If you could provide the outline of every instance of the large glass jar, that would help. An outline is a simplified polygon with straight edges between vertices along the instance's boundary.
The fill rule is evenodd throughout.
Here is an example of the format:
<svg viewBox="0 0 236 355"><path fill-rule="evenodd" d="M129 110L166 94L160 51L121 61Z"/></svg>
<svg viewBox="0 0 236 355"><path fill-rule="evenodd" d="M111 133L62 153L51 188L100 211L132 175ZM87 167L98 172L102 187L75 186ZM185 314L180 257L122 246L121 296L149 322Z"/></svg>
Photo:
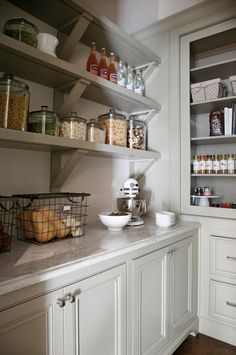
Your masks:
<svg viewBox="0 0 236 355"><path fill-rule="evenodd" d="M75 139L86 140L86 119L79 117L76 112L71 112L67 117L61 118L59 128L59 134L61 137Z"/></svg>
<svg viewBox="0 0 236 355"><path fill-rule="evenodd" d="M4 34L14 38L31 46L36 48L37 46L38 41L37 40L37 36L39 31L37 27L32 23L28 21L23 18L18 18L20 19L13 19L9 20L4 24L3 31Z"/></svg>
<svg viewBox="0 0 236 355"><path fill-rule="evenodd" d="M0 80L0 127L12 129L17 130L26 130L26 124L27 120L29 105L29 87L23 82L14 79L13 75L9 74L4 74Z"/></svg>
<svg viewBox="0 0 236 355"><path fill-rule="evenodd" d="M28 119L27 127L27 131L31 132L44 134L54 136L58 136L58 132L59 118L58 114L55 112L48 110L48 106L44 105L45 106L41 106L41 110L35 111L30 112Z"/></svg>
<svg viewBox="0 0 236 355"><path fill-rule="evenodd" d="M146 148L146 134L147 130L146 125L143 121L136 120L134 116L130 116L130 117L127 122L127 127L128 125L127 132L127 147L136 149L145 150Z"/></svg>
<svg viewBox="0 0 236 355"><path fill-rule="evenodd" d="M87 123L87 140L91 142L100 143L105 143L106 131L105 127L101 124L95 121L97 120L91 118L89 123Z"/></svg>
<svg viewBox="0 0 236 355"><path fill-rule="evenodd" d="M127 125L126 118L124 115L116 113L114 109L109 109L111 110L107 113L99 116L98 119L99 123L103 124L103 125L106 129L106 138L105 143L108 144L121 146L126 147L127 139Z"/></svg>

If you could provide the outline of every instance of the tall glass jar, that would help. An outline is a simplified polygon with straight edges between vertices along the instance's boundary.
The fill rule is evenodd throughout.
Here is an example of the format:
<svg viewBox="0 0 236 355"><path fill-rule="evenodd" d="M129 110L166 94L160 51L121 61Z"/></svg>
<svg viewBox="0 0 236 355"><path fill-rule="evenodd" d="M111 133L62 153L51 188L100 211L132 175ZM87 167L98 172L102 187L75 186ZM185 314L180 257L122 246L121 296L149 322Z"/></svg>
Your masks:
<svg viewBox="0 0 236 355"><path fill-rule="evenodd" d="M98 143L105 143L106 131L105 127L101 124L95 121L97 120L91 118L89 123L87 123L87 141Z"/></svg>
<svg viewBox="0 0 236 355"><path fill-rule="evenodd" d="M145 150L146 148L146 134L147 130L146 125L143 121L136 120L134 116L130 116L130 117L127 121L127 147L137 149Z"/></svg>
<svg viewBox="0 0 236 355"><path fill-rule="evenodd" d="M44 134L54 136L58 136L58 131L59 117L57 113L52 111L48 110L48 106L44 105L45 106L41 106L41 110L35 111L30 112L28 119L27 128L27 130L31 132Z"/></svg>
<svg viewBox="0 0 236 355"><path fill-rule="evenodd" d="M29 87L23 82L14 79L13 75L9 74L4 74L0 80L0 127L12 129L17 130L26 130L26 125L29 107L29 98L30 96L29 91Z"/></svg>
<svg viewBox="0 0 236 355"><path fill-rule="evenodd" d="M98 117L98 121L106 128L106 138L105 143L108 144L121 146L126 147L127 141L127 127L126 116L117 113L114 109L110 109L108 113L101 115Z"/></svg>
<svg viewBox="0 0 236 355"><path fill-rule="evenodd" d="M32 23L23 18L18 18L20 19L11 19L9 20L4 24L3 31L4 34L14 38L31 46L36 48L37 46L37 36L39 31L37 27Z"/></svg>
<svg viewBox="0 0 236 355"><path fill-rule="evenodd" d="M67 138L83 140L86 140L86 119L79 117L77 113L75 112L71 112L68 116L60 119L59 135L62 137Z"/></svg>

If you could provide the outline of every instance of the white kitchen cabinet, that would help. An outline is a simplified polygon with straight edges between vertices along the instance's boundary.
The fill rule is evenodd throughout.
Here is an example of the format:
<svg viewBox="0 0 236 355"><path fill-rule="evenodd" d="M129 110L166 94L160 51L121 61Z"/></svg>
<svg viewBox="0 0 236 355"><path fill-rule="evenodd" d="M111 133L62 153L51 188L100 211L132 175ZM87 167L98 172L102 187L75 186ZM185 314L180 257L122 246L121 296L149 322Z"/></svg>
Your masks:
<svg viewBox="0 0 236 355"><path fill-rule="evenodd" d="M235 185L236 167L233 173L203 174L193 174L191 163L194 155L216 155L236 153L236 135L210 136L209 117L210 112L221 110L225 107L232 107L236 102L236 97L232 89L229 77L235 75L236 71L236 52L235 48L236 18L185 35L181 37L181 121L181 132L182 136L181 143L182 159L181 176L181 212L188 214L227 218L235 218L235 209L229 208L218 208L221 202L233 203L236 198L234 186ZM226 97L199 101L190 102L190 84L221 78L229 89ZM191 198L195 193L195 186L201 187L210 186L213 190L212 196L208 200L210 206L198 206L199 197Z"/></svg>
<svg viewBox="0 0 236 355"><path fill-rule="evenodd" d="M63 314L57 304L57 299L62 296L62 290L57 290L59 291L52 292L28 301L24 301L16 305L1 311L0 314L0 350L1 354L8 355L63 355ZM27 300L27 295L24 296Z"/></svg>
<svg viewBox="0 0 236 355"><path fill-rule="evenodd" d="M149 355L162 354L166 347L171 348L171 344L197 316L197 252L196 237L192 236L182 241L171 245L167 248L151 253L134 260L132 267L133 284L132 287L132 350L131 355Z"/></svg>
<svg viewBox="0 0 236 355"><path fill-rule="evenodd" d="M70 298L62 309L64 313L64 355L70 354L71 355L126 355L126 266L122 265L71 285L63 289L64 297Z"/></svg>

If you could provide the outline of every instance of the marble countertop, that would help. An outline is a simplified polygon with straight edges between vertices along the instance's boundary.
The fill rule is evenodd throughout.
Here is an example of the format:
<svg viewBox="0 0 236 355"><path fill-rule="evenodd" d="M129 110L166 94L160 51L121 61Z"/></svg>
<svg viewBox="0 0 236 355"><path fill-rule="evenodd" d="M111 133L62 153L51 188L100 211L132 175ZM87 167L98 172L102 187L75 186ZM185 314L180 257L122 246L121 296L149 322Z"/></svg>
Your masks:
<svg viewBox="0 0 236 355"><path fill-rule="evenodd" d="M155 218L147 217L143 226L135 227L127 227L119 232L110 232L99 222L91 223L86 226L85 235L81 237L73 238L43 245L37 245L18 240L13 238L10 252L0 254L0 295L14 290L23 286L29 285L36 282L42 281L44 277L53 277L59 269L68 267L71 269L80 263L84 265L109 257L127 252L127 249L134 250L146 245L165 240L174 236L191 230L198 227L198 223L190 222L178 222L174 226L167 228L156 227Z"/></svg>

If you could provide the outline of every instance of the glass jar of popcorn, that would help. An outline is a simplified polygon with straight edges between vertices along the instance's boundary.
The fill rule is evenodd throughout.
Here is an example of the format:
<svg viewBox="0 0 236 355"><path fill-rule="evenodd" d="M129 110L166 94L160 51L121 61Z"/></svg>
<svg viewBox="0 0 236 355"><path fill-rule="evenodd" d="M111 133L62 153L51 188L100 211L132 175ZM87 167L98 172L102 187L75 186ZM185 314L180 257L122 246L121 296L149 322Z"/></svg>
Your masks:
<svg viewBox="0 0 236 355"><path fill-rule="evenodd" d="M59 130L59 134L61 137L74 139L85 140L86 140L86 119L79 117L76 112L71 112L68 116L60 119Z"/></svg>
<svg viewBox="0 0 236 355"><path fill-rule="evenodd" d="M100 143L105 143L105 139L106 131L105 127L101 124L95 121L97 120L93 119L90 119L89 123L87 123L87 140L91 142Z"/></svg>
<svg viewBox="0 0 236 355"><path fill-rule="evenodd" d="M106 136L105 143L108 144L126 147L127 139L127 127L126 116L123 115L116 112L115 111L114 109L110 109L108 113L101 115L98 118L98 122L102 124L105 127L106 131Z"/></svg>

